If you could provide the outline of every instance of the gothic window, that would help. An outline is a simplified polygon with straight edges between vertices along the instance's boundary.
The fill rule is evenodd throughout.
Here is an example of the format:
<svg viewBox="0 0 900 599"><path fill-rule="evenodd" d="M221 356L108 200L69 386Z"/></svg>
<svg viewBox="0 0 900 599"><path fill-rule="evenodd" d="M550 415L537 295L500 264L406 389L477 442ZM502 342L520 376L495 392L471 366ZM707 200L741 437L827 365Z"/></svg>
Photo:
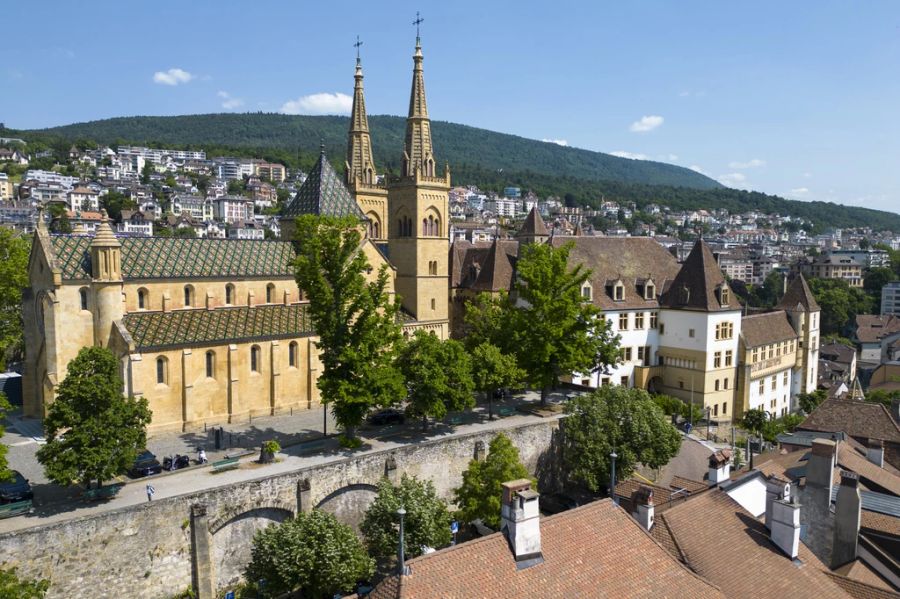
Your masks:
<svg viewBox="0 0 900 599"><path fill-rule="evenodd" d="M193 305L194 293L194 288L190 285L186 285L184 288L184 307L190 307Z"/></svg>
<svg viewBox="0 0 900 599"><path fill-rule="evenodd" d="M149 299L147 290L143 288L138 290L138 307L140 310L144 310L148 309L149 305Z"/></svg>
<svg viewBox="0 0 900 599"><path fill-rule="evenodd" d="M88 292L87 288L82 288L79 290L80 306L81 310L89 310L88 301Z"/></svg>
<svg viewBox="0 0 900 599"><path fill-rule="evenodd" d="M260 372L260 356L261 354L260 347L256 345L251 347L250 366L251 372Z"/></svg>
<svg viewBox="0 0 900 599"><path fill-rule="evenodd" d="M205 355L205 362L206 378L215 378L215 355L213 351L207 351Z"/></svg>
<svg viewBox="0 0 900 599"><path fill-rule="evenodd" d="M289 345L289 367L297 367L297 363L298 359L297 357L298 351L298 345L296 341L292 341Z"/></svg>
<svg viewBox="0 0 900 599"><path fill-rule="evenodd" d="M232 305L234 302L234 297L235 289L234 285L229 283L225 288L225 305Z"/></svg>
<svg viewBox="0 0 900 599"><path fill-rule="evenodd" d="M422 235L424 236L428 236L430 232L428 221L427 219L423 219L422 224Z"/></svg>
<svg viewBox="0 0 900 599"><path fill-rule="evenodd" d="M168 384L168 368L167 359L162 356L156 358L156 366L157 384Z"/></svg>
<svg viewBox="0 0 900 599"><path fill-rule="evenodd" d="M266 303L270 304L274 302L275 290L275 284L269 283L266 288Z"/></svg>

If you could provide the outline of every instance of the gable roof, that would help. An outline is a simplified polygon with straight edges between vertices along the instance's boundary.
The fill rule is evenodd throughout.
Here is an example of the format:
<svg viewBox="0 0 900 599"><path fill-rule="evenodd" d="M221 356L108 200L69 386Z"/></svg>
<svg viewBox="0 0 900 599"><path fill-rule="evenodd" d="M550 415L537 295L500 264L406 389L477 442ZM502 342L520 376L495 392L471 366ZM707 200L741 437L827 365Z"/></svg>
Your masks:
<svg viewBox="0 0 900 599"><path fill-rule="evenodd" d="M762 346L797 338L798 335L788 320L787 315L783 310L763 313L743 317L741 321L741 336L747 348Z"/></svg>
<svg viewBox="0 0 900 599"><path fill-rule="evenodd" d="M532 207L523 224L516 236L520 237L549 236L549 232L545 224L536 207Z"/></svg>
<svg viewBox="0 0 900 599"><path fill-rule="evenodd" d="M190 238L133 237L124 236L120 238L122 257L122 274L124 279L259 277L292 277L295 254L290 243L281 241ZM51 240L56 266L60 268L63 280L89 280L91 271L90 244L94 238L88 236L52 235Z"/></svg>
<svg viewBox="0 0 900 599"><path fill-rule="evenodd" d="M475 596L485 599L517 597L724 597L719 590L678 563L621 509L606 499L540 519L542 563L518 570L504 533L496 533L407 561L411 573L401 578L395 575L382 581L369 596L373 599L425 598L461 599Z"/></svg>
<svg viewBox="0 0 900 599"><path fill-rule="evenodd" d="M732 311L742 309L734 292L730 294L729 305L721 306L715 295L717 288L727 284L725 278L708 245L701 238L695 244L671 285L661 297L661 305L672 308L710 312Z"/></svg>
<svg viewBox="0 0 900 599"><path fill-rule="evenodd" d="M515 263L518 253L519 245L517 241L509 240L500 240L495 238L491 244L475 279L471 286L472 289L479 291L492 291L511 290L514 281Z"/></svg>
<svg viewBox="0 0 900 599"><path fill-rule="evenodd" d="M339 217L352 216L365 220L364 215L342 179L336 172L322 150L319 159L294 197L283 209L282 217L294 217L306 214L323 215Z"/></svg>
<svg viewBox="0 0 900 599"><path fill-rule="evenodd" d="M797 428L804 430L814 430L830 432L837 431L842 431L854 437L863 438L873 438L900 444L900 425L893 420L887 407L881 404L855 400L828 399L820 404Z"/></svg>
<svg viewBox="0 0 900 599"><path fill-rule="evenodd" d="M123 316L123 324L133 340L136 350L152 350L190 345L206 345L241 342L250 340L259 341L282 338L309 336L314 334L305 304L278 305L245 306L229 308L176 310L169 312L134 312Z"/></svg>
<svg viewBox="0 0 900 599"><path fill-rule="evenodd" d="M900 317L893 315L861 315L856 315L856 327L855 336L857 340L863 343L878 343L884 338L894 334L900 332Z"/></svg>
<svg viewBox="0 0 900 599"><path fill-rule="evenodd" d="M821 311L821 309L817 303L814 296L809 287L805 278L802 274L798 274L790 279L787 290L782 298L776 306L777 309L794 310L799 305L807 312Z"/></svg>

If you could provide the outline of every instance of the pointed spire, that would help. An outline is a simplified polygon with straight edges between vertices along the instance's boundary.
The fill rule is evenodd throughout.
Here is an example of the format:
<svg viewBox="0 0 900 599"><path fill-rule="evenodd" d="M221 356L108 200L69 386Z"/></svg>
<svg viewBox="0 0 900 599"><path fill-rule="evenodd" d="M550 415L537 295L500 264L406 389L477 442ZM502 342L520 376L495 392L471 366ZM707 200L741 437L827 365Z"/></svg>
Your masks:
<svg viewBox="0 0 900 599"><path fill-rule="evenodd" d="M548 230L536 207L533 207L526 218L516 237L524 241L538 237L544 238L550 235Z"/></svg>
<svg viewBox="0 0 900 599"><path fill-rule="evenodd" d="M353 103L351 112L346 165L346 182L349 186L355 183L375 184L375 169L372 151L370 134L366 110L363 83L363 72L358 48L362 44L357 37L357 55Z"/></svg>
<svg viewBox="0 0 900 599"><path fill-rule="evenodd" d="M786 291L780 302L777 304L776 308L788 311L797 311L798 306L807 312L811 312L820 311L820 307L817 303L803 275L799 273L789 280Z"/></svg>
<svg viewBox="0 0 900 599"><path fill-rule="evenodd" d="M101 212L101 223L96 227L96 232L90 247L121 247L121 244L113 232L110 223L107 212L104 208Z"/></svg>
<svg viewBox="0 0 900 599"><path fill-rule="evenodd" d="M661 298L660 304L672 308L705 311L709 312L740 309L740 305L733 302L729 305L724 305L719 302L716 295L716 291L727 284L721 269L708 245L700 238L696 243L670 286Z"/></svg>
<svg viewBox="0 0 900 599"><path fill-rule="evenodd" d="M428 176L435 176L435 165L430 128L430 122L427 109L423 69L422 65L423 57L420 38L417 34L415 52L413 56L414 68L405 140L405 150L403 162L403 176L415 176L416 172Z"/></svg>
<svg viewBox="0 0 900 599"><path fill-rule="evenodd" d="M294 217L304 214L310 214L336 216L341 217L351 215L363 220L364 216L355 200L326 157L323 144L321 156L312 169L292 200L282 209L282 217Z"/></svg>

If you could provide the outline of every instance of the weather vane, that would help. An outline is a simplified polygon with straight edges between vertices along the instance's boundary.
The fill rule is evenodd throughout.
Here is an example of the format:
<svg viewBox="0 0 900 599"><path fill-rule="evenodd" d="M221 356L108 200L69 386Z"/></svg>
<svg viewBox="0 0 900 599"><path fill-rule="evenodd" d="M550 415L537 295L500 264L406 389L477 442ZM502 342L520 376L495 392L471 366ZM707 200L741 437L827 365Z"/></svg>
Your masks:
<svg viewBox="0 0 900 599"><path fill-rule="evenodd" d="M420 25L424 20L424 19L420 17L420 14L418 10L416 14L416 19L412 24L416 26L417 30L417 38L421 37L420 36Z"/></svg>
<svg viewBox="0 0 900 599"><path fill-rule="evenodd" d="M359 37L357 34L356 38L356 42L354 45L355 49L356 47L357 55L357 61L361 60L360 59L360 46L364 43L362 42L361 42Z"/></svg>

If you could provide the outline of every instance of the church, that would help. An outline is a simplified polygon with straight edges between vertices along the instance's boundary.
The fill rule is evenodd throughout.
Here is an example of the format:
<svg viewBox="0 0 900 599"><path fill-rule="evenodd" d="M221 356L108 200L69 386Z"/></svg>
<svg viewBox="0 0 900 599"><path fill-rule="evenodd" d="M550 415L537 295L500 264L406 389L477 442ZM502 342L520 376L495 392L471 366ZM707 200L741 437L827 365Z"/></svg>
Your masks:
<svg viewBox="0 0 900 599"><path fill-rule="evenodd" d="M253 417L289 413L321 405L315 380L321 367L303 293L294 280L293 220L303 214L358 217L366 233L360 247L375 271L387 263L393 292L401 298L404 333L424 329L446 339L449 334L448 295L449 236L448 219L449 166L438 172L426 102L421 41L417 38L401 173L382 179L377 178L365 106L362 65L357 58L345 177L339 176L323 153L294 198L285 206L281 219L283 241L237 239L116 237L105 214L94 236L51 234L40 218L29 258L29 286L22 294L26 354L23 375L24 415L43 419L72 360L85 345L107 347L119 358L126 395L146 397L153 414L149 432L199 430L206 425L243 422Z"/></svg>

